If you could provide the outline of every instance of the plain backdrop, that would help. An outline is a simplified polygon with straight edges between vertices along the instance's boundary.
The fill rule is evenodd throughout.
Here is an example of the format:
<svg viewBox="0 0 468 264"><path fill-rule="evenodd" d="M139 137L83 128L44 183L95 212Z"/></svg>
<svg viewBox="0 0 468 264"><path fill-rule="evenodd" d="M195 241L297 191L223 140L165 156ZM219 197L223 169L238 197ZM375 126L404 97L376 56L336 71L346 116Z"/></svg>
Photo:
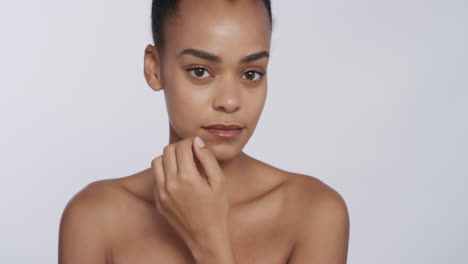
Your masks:
<svg viewBox="0 0 468 264"><path fill-rule="evenodd" d="M351 224L348 264L438 263L467 263L468 255L468 152L468 2L460 0L381 0L331 1L273 0L274 29L269 72L267 101L256 131L244 149L246 153L279 168L317 177L338 191L348 203ZM163 147L168 144L168 123L163 93L152 92L143 78L143 57L145 45L151 43L150 14L151 1L108 0L104 1L25 0L0 2L0 165L1 187L0 263L53 263L57 261L58 229L62 211L69 199L90 182L129 175L149 167L151 159L161 154Z"/></svg>

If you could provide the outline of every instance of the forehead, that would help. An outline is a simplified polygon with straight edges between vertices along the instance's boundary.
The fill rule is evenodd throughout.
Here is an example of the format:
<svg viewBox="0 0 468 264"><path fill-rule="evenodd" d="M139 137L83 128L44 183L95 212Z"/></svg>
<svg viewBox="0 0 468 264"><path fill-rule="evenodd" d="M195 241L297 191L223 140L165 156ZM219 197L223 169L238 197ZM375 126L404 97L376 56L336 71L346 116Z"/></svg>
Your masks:
<svg viewBox="0 0 468 264"><path fill-rule="evenodd" d="M218 0L182 0L179 5L176 16L166 23L164 31L165 44L165 52L169 55L176 55L183 50L189 48L204 50L223 57L230 57L236 58L264 50L270 51L271 29L267 11L262 0L240 0L236 1Z"/></svg>

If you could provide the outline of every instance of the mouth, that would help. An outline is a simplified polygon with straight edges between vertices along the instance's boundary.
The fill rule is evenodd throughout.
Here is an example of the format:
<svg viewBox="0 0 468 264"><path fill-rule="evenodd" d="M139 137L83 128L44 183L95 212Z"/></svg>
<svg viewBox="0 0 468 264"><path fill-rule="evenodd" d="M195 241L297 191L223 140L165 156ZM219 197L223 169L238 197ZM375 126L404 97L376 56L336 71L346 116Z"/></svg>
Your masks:
<svg viewBox="0 0 468 264"><path fill-rule="evenodd" d="M236 124L213 124L215 125L211 125L202 127L203 128L209 133L219 138L226 139L232 139L238 137L241 133L244 127L241 126Z"/></svg>

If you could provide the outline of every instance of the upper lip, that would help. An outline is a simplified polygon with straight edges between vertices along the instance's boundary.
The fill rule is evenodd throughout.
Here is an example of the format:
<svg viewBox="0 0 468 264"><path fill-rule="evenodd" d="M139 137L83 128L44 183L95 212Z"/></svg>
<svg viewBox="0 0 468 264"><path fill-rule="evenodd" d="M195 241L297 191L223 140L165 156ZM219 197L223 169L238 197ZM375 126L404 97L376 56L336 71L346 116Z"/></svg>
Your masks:
<svg viewBox="0 0 468 264"><path fill-rule="evenodd" d="M225 130L241 129L243 128L239 125L235 124L212 124L214 125L204 126L204 128L209 128Z"/></svg>

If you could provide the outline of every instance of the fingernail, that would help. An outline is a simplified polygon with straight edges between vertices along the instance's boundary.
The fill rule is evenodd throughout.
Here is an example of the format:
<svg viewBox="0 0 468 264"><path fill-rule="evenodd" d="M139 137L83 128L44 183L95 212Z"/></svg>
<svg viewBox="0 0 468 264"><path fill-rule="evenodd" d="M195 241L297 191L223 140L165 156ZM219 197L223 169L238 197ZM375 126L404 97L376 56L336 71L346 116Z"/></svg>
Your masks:
<svg viewBox="0 0 468 264"><path fill-rule="evenodd" d="M194 140L196 145L200 148L204 147L205 145L201 138L197 136L196 136Z"/></svg>

